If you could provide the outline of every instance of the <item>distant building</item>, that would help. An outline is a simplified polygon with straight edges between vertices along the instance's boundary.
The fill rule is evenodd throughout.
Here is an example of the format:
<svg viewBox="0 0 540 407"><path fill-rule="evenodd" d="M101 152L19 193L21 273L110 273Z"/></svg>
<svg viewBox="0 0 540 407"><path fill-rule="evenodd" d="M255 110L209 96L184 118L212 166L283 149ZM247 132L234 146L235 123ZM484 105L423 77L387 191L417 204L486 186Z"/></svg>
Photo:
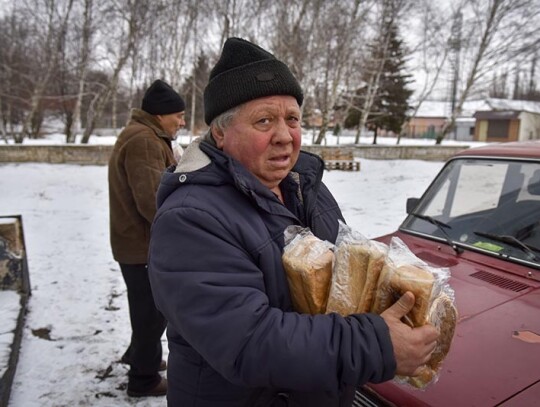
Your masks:
<svg viewBox="0 0 540 407"><path fill-rule="evenodd" d="M406 126L404 134L408 137L415 138L435 138L440 135L451 114L451 106L450 102L444 101L424 101L420 106L415 116L409 120ZM457 118L455 127L451 133L446 138L463 141L472 141L474 136L475 120L473 116L476 110L487 106L484 100L466 101L462 110L462 114Z"/></svg>
<svg viewBox="0 0 540 407"><path fill-rule="evenodd" d="M483 100L468 101L464 103L461 115L457 117L454 129L446 138L463 141L477 141L498 142L522 140L540 139L540 102L488 98ZM416 114L407 124L404 133L406 137L415 138L436 138L442 131L443 127L451 115L451 106L449 102L441 101L424 101Z"/></svg>
<svg viewBox="0 0 540 407"><path fill-rule="evenodd" d="M491 99L490 110L479 110L474 115L476 122L476 128L474 136L475 141L497 142L516 141L523 141L527 140L540 139L540 102L512 100Z"/></svg>

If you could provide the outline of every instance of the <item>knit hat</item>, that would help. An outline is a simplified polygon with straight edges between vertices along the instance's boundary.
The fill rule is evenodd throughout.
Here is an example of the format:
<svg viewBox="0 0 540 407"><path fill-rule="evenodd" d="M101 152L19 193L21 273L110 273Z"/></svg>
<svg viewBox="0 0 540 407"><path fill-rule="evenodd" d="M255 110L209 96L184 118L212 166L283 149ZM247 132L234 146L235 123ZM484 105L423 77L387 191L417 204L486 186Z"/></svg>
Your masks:
<svg viewBox="0 0 540 407"><path fill-rule="evenodd" d="M289 95L295 97L300 106L303 101L303 93L299 84L287 66L273 55L260 47L243 39L234 37L226 40L220 58L210 74L209 82L204 91L205 122L209 125L213 119L222 113L245 102L262 97L276 95Z"/></svg>
<svg viewBox="0 0 540 407"><path fill-rule="evenodd" d="M185 103L181 96L169 85L163 81L158 79L152 83L145 93L142 102L142 110L153 115L163 115L185 111Z"/></svg>

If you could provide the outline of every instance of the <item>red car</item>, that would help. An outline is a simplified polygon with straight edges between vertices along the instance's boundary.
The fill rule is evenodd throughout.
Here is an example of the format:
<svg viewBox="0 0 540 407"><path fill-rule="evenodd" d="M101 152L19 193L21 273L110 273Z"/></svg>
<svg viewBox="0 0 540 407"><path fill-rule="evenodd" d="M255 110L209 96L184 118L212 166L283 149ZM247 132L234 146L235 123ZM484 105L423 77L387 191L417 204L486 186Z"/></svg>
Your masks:
<svg viewBox="0 0 540 407"><path fill-rule="evenodd" d="M354 406L435 406L439 407L494 406L517 407L540 406L540 141L495 144L466 150L457 154L448 161L420 199L410 198L407 202L407 217L397 232L377 239L388 243L393 235L400 237L416 255L432 266L449 268L451 275L449 283L455 292L455 302L459 315L458 323L449 353L443 364L437 381L421 391L392 381L383 384L365 386L357 392Z"/></svg>

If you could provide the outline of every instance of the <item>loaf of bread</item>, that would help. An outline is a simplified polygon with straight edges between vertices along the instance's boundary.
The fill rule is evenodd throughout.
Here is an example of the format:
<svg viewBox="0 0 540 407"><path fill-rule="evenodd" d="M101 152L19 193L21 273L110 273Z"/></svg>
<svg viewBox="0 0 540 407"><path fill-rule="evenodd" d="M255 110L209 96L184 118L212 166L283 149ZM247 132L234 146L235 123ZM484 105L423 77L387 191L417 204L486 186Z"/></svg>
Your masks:
<svg viewBox="0 0 540 407"><path fill-rule="evenodd" d="M282 260L286 272L293 304L295 310L301 313L318 314L324 313L326 309L332 275L332 271L334 255L332 250L333 244L319 239L311 233L297 236L285 249Z"/></svg>
<svg viewBox="0 0 540 407"><path fill-rule="evenodd" d="M359 304L364 289L369 261L369 251L359 244L344 243L336 247L335 254L335 262L327 308L326 313L334 312L339 314L345 316L355 313Z"/></svg>
<svg viewBox="0 0 540 407"><path fill-rule="evenodd" d="M364 243L343 243L338 246L335 253L334 273L332 279L327 309L327 313L335 312L341 315L346 316L355 313L362 313L369 312L371 308L379 275L385 263L385 254L372 245L368 244Z"/></svg>
<svg viewBox="0 0 540 407"><path fill-rule="evenodd" d="M436 347L431 356L427 364L423 366L419 375L414 377L409 377L404 380L416 388L424 388L437 377L443 361L449 352L457 322L457 310L454 305L452 299L447 295L443 293L434 299L429 309L428 322L439 329L440 335Z"/></svg>
<svg viewBox="0 0 540 407"><path fill-rule="evenodd" d="M403 321L407 323L412 327L418 327L424 325L428 322L429 309L432 299L433 288L435 283L435 279L432 273L422 268L412 265L403 265L396 267L390 263L386 263L381 271L377 285L377 290L371 311L377 314L381 314L399 299L405 292L410 291L415 295L415 303L412 309L405 317Z"/></svg>
<svg viewBox="0 0 540 407"><path fill-rule="evenodd" d="M458 317L457 309L455 307L451 298L447 295L443 293L433 300L429 313L429 322L439 330L440 334L436 347L428 363L428 365L434 369L438 369L449 351L452 340L454 335Z"/></svg>
<svg viewBox="0 0 540 407"><path fill-rule="evenodd" d="M401 377L400 379L407 383L416 388L425 388L428 384L432 382L436 376L436 371L427 365L422 365L417 376L412 377Z"/></svg>
<svg viewBox="0 0 540 407"><path fill-rule="evenodd" d="M373 248L369 250L369 259L365 281L360 300L355 313L366 313L371 311L375 297L377 285L381 272L385 264L385 254Z"/></svg>

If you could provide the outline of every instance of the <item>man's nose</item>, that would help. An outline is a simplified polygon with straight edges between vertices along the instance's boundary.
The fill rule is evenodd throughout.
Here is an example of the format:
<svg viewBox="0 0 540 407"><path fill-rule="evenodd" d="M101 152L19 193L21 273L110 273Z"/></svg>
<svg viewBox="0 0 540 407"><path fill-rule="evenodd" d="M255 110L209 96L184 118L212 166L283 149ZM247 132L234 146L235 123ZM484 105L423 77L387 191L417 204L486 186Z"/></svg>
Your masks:
<svg viewBox="0 0 540 407"><path fill-rule="evenodd" d="M274 141L282 143L289 142L292 140L292 136L291 136L289 127L284 119L280 119L276 124L274 135Z"/></svg>

